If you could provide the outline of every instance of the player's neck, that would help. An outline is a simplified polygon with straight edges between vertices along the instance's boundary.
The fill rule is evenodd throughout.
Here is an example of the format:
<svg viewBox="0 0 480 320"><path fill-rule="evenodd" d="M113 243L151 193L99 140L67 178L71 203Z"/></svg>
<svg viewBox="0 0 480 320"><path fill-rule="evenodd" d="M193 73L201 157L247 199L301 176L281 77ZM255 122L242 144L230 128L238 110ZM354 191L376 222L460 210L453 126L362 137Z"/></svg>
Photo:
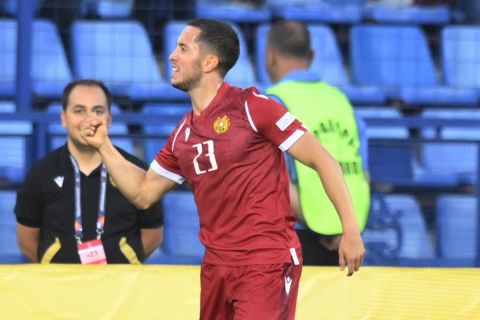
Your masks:
<svg viewBox="0 0 480 320"><path fill-rule="evenodd" d="M223 83L223 79L217 79L214 81L206 81L197 87L192 89L189 93L191 100L193 108L194 114L198 115L208 107L217 94L219 90Z"/></svg>
<svg viewBox="0 0 480 320"><path fill-rule="evenodd" d="M80 147L76 145L70 141L68 141L67 146L70 153L75 159L77 162L81 172L88 175L93 171L102 163L101 157L97 151L92 148L86 147Z"/></svg>

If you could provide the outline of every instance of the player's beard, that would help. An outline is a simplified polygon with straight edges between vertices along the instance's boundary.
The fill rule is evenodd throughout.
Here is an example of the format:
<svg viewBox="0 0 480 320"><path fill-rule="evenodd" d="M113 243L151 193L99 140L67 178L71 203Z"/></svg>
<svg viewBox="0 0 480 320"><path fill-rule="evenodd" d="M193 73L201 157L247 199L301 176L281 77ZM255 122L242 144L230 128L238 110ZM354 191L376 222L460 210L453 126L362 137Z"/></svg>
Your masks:
<svg viewBox="0 0 480 320"><path fill-rule="evenodd" d="M200 76L196 76L182 82L174 83L172 83L172 86L180 90L185 92L189 92L191 90L198 84L200 80Z"/></svg>

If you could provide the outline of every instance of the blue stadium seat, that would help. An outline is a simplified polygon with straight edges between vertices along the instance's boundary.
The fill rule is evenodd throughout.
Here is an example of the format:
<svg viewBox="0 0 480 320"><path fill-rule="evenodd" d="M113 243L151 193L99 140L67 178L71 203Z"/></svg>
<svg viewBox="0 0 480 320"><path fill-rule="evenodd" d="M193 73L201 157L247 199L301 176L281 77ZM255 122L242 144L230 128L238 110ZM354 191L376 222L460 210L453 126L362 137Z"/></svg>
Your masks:
<svg viewBox="0 0 480 320"><path fill-rule="evenodd" d="M452 261L449 265L468 266L473 267L475 262L479 231L478 228L478 211L476 197L468 195L442 195L437 198L436 213L436 221L438 250L440 258Z"/></svg>
<svg viewBox="0 0 480 320"><path fill-rule="evenodd" d="M92 14L101 18L127 18L131 16L132 12L135 2L135 0L82 0L80 6L81 4L81 13L84 15Z"/></svg>
<svg viewBox="0 0 480 320"><path fill-rule="evenodd" d="M2 157L0 157L0 180L5 180L11 183L17 184L22 182L29 164L27 157L28 136L32 136L32 124L27 121L21 121L8 120L4 121L0 121L0 150L2 150ZM0 101L0 112L11 113L15 112L15 106L12 102L4 101Z"/></svg>
<svg viewBox="0 0 480 320"><path fill-rule="evenodd" d="M475 90L478 102L480 98L480 26L446 26L441 33L441 56L442 66L445 82L449 86L461 88L469 88Z"/></svg>
<svg viewBox="0 0 480 320"><path fill-rule="evenodd" d="M360 22L362 15L362 10L363 0L324 0L320 1L316 0L305 0L301 1L295 0L269 0L268 3L272 11L274 17L289 20L293 20L311 22L344 23L352 24Z"/></svg>
<svg viewBox="0 0 480 320"><path fill-rule="evenodd" d="M31 67L32 89L34 94L39 97L48 98L60 98L64 87L71 80L72 76L58 31L55 26L51 21L41 19L33 21L32 32L32 44ZM4 97L13 98L16 93L15 84L16 79L17 41L17 21L10 19L0 19L0 54L0 96Z"/></svg>
<svg viewBox="0 0 480 320"><path fill-rule="evenodd" d="M0 243L2 244L0 247L0 264L14 264L27 262L26 257L21 252L18 246L16 231L16 219L14 213L14 209L16 198L16 191L4 191L0 191Z"/></svg>
<svg viewBox="0 0 480 320"><path fill-rule="evenodd" d="M249 5L234 1L226 0L197 0L195 6L195 16L198 18L205 18L229 21L251 23L258 23L268 21L271 19L271 11L265 5L257 6Z"/></svg>
<svg viewBox="0 0 480 320"><path fill-rule="evenodd" d="M363 104L378 105L383 104L386 100L386 95L379 87L371 86L357 86L351 83L343 65L343 61L338 44L333 31L328 25L316 25L312 24L308 26L311 36L311 44L314 51L314 59L310 68L312 70L318 71L321 79L333 85L339 86L349 98L353 104ZM266 63L265 61L269 24L258 25L256 32L255 61L259 81L266 87L271 84L266 68Z"/></svg>
<svg viewBox="0 0 480 320"><path fill-rule="evenodd" d="M351 43L351 59L354 82L363 85L370 85L383 86L387 91L388 96L392 99L401 100L410 105L474 105L477 100L476 94L471 90L441 85L438 79L430 50L424 33L418 26L412 26L362 25L352 27L350 35Z"/></svg>
<svg viewBox="0 0 480 320"><path fill-rule="evenodd" d="M130 138L114 136L117 135L128 135L128 127L126 124L115 121L115 114L121 114L121 109L116 105L112 105L111 108L113 119L111 127L109 129L109 133L112 137L112 142L117 146L132 154L135 154L135 149L133 141ZM60 116L62 109L62 105L56 103L50 104L47 108L47 112L52 113L58 114L58 122L49 124L48 127L48 132L51 136L49 142L49 150L52 150L58 148L66 143L66 130L61 123Z"/></svg>
<svg viewBox="0 0 480 320"><path fill-rule="evenodd" d="M147 264L200 264L203 258L204 248L199 239L199 234L200 226L195 201L192 193L188 191L173 191L168 193L163 197L164 219L164 240L161 249L146 261Z"/></svg>
<svg viewBox="0 0 480 320"><path fill-rule="evenodd" d="M363 234L363 238L367 248L367 260L375 264L389 264L393 261L394 264L401 264L402 259L408 260L407 264L415 264L415 260L424 261L428 259L434 260L435 254L433 243L429 236L426 224L421 210L414 196L398 194L400 195L379 195L372 197L372 207L367 226ZM369 252L369 248L374 250Z"/></svg>
<svg viewBox="0 0 480 320"><path fill-rule="evenodd" d="M76 77L81 78L93 78L102 79L109 87L115 96L125 96L134 101L179 101L187 99L186 95L173 87L162 77L146 31L142 24L134 20L122 21L104 21L78 20L73 23L71 37L73 69Z"/></svg>
<svg viewBox="0 0 480 320"><path fill-rule="evenodd" d="M234 67L228 72L225 80L229 83L244 88L252 86L259 86L256 79L253 65L248 52L247 42L242 31L238 25L234 23L231 23L239 38L240 46L240 55L238 60ZM167 78L170 79L172 72L171 63L168 59L169 55L173 52L176 47L177 41L182 31L187 24L187 21L173 21L173 20L166 23L164 31L164 64L166 67Z"/></svg>
<svg viewBox="0 0 480 320"><path fill-rule="evenodd" d="M18 1L20 0L1 0L0 3L0 12L4 12L11 16L16 16L18 12ZM30 0L29 3L30 6L33 6L33 10L34 14L38 11L42 4L44 0Z"/></svg>
<svg viewBox="0 0 480 320"><path fill-rule="evenodd" d="M479 148L477 142L480 138L480 129L473 127L454 127L446 126L439 129L439 136L443 141L439 143L424 143L422 146L422 156L421 160L422 170L418 175L418 179L423 181L459 183L473 183L477 180L478 162L478 154ZM422 117L429 118L452 119L480 119L480 111L473 109L427 109L422 112ZM421 131L424 138L435 138L436 133L434 129L426 128ZM454 139L459 140L471 140L471 143L465 142L447 142Z"/></svg>
<svg viewBox="0 0 480 320"><path fill-rule="evenodd" d="M418 5L398 6L379 4L374 3L366 5L363 11L363 17L381 23L417 24L440 25L444 25L449 23L451 19L451 11L448 5L444 5L422 6Z"/></svg>
<svg viewBox="0 0 480 320"><path fill-rule="evenodd" d="M171 133L176 127L178 123L187 112L191 110L190 105L171 105L147 104L142 109L142 113L146 115L156 115L163 116L166 120L155 124L145 124L143 127L143 133L147 135L154 135L159 137L149 138L146 139L144 145L144 158L147 163L153 161L156 155L161 149L166 142Z"/></svg>
<svg viewBox="0 0 480 320"><path fill-rule="evenodd" d="M406 127L376 126L368 125L367 121L366 134L369 140L368 147L369 148L368 157L370 173L373 181L378 182L398 184L408 184L413 183L414 174L416 163L413 150L411 146L403 142L410 136ZM402 116L398 110L386 107L366 107L358 108L355 108L355 114L365 119L370 118L401 118ZM384 143L377 141L371 141L375 139L389 139L389 143ZM398 143L393 142L398 141Z"/></svg>

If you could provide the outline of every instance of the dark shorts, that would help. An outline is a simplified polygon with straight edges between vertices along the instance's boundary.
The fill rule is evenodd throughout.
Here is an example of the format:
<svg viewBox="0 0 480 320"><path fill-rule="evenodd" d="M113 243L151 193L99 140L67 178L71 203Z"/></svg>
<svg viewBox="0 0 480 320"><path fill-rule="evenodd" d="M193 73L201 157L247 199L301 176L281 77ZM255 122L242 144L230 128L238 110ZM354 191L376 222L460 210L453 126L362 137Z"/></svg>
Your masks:
<svg viewBox="0 0 480 320"><path fill-rule="evenodd" d="M238 266L202 265L201 272L201 304L200 319L209 320L226 320L230 319L239 320L253 319L272 320L289 320L295 318L296 303L302 266L290 263Z"/></svg>

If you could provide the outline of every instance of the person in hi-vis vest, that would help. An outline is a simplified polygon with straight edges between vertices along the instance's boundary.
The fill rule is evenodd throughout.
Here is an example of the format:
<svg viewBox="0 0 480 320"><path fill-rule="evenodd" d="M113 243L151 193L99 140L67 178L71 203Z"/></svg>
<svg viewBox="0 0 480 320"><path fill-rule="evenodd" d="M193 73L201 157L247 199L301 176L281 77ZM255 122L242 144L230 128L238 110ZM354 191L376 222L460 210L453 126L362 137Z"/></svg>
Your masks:
<svg viewBox="0 0 480 320"><path fill-rule="evenodd" d="M338 89L322 81L317 70L309 69L314 55L310 45L310 34L308 28L301 23L290 21L281 21L272 25L267 37L266 68L273 85L266 90L268 94L279 101L292 113L301 120L340 164L354 205L357 221L361 230L365 229L370 203L370 193L368 175L361 154L359 131L353 109L347 97ZM338 246L342 232L341 223L316 173L299 162L289 159L292 185L291 202L301 226L296 229L302 245L305 265L338 265Z"/></svg>

